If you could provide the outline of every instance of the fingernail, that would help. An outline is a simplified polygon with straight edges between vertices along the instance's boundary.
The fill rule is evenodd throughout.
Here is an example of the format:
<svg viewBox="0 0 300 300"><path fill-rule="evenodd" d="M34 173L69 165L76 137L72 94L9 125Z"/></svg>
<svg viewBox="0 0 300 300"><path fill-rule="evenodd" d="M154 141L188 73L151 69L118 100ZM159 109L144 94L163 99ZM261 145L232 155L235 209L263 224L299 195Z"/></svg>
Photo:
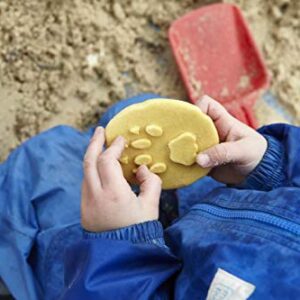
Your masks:
<svg viewBox="0 0 300 300"><path fill-rule="evenodd" d="M142 171L143 172L147 171L148 169L149 168L145 165L141 165L140 168Z"/></svg>
<svg viewBox="0 0 300 300"><path fill-rule="evenodd" d="M208 100L214 99L213 98L206 94L202 96L201 100L207 99Z"/></svg>
<svg viewBox="0 0 300 300"><path fill-rule="evenodd" d="M139 166L137 170L136 175L138 179L142 179L143 176L145 176L145 167L147 166L143 165L140 165L142 166Z"/></svg>
<svg viewBox="0 0 300 300"><path fill-rule="evenodd" d="M197 98L196 105L197 106L198 106L202 100L204 98L202 97L198 99Z"/></svg>
<svg viewBox="0 0 300 300"><path fill-rule="evenodd" d="M148 167L146 165L141 165L140 168L142 173L146 175L146 173L147 175L149 170Z"/></svg>
<svg viewBox="0 0 300 300"><path fill-rule="evenodd" d="M91 138L91 141L93 139L97 139L101 132L102 128L100 127L96 127L93 134Z"/></svg>
<svg viewBox="0 0 300 300"><path fill-rule="evenodd" d="M206 154L199 154L196 159L198 164L202 167L205 168L210 167L211 163L210 157Z"/></svg>
<svg viewBox="0 0 300 300"><path fill-rule="evenodd" d="M116 140L117 140L117 142L123 141L124 139L124 137L120 136L118 136Z"/></svg>
<svg viewBox="0 0 300 300"><path fill-rule="evenodd" d="M95 131L95 133L100 133L103 129L103 127L99 126L98 126Z"/></svg>
<svg viewBox="0 0 300 300"><path fill-rule="evenodd" d="M120 144L118 143L123 143L121 144L125 143L125 138L122 136L118 136L115 140L114 142Z"/></svg>
<svg viewBox="0 0 300 300"><path fill-rule="evenodd" d="M202 101L204 101L202 100L210 96L207 95L205 94L203 95L198 99L197 98L196 104L198 104Z"/></svg>

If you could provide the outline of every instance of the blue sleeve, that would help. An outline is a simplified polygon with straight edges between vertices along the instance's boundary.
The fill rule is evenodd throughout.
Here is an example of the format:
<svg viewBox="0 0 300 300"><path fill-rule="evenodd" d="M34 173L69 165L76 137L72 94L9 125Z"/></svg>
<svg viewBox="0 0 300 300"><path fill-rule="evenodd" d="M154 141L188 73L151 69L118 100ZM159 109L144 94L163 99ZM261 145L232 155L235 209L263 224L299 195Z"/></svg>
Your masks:
<svg viewBox="0 0 300 300"><path fill-rule="evenodd" d="M116 230L99 233L94 233L84 232L83 240L77 244L69 248L65 256L65 287L61 299L67 300L88 299L88 300L99 299L167 299L171 298L175 276L180 267L180 263L165 244L163 236L163 229L161 225L158 221L152 221L134 225Z"/></svg>
<svg viewBox="0 0 300 300"><path fill-rule="evenodd" d="M243 188L267 191L280 187L300 187L300 145L299 141L300 137L300 128L294 126L283 124L276 124L268 126L262 127L259 131L266 139L268 143L268 148L262 160L256 168L251 172L243 183L238 187Z"/></svg>

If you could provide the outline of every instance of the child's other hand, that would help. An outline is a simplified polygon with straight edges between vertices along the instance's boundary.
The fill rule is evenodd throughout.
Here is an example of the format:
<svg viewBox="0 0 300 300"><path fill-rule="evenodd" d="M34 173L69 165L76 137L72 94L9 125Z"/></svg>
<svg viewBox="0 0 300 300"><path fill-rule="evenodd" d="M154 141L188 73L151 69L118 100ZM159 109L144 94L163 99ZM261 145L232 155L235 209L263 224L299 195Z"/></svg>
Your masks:
<svg viewBox="0 0 300 300"><path fill-rule="evenodd" d="M222 105L208 96L204 96L197 104L200 109L206 114L210 116L214 122L218 132L221 143L208 149L197 156L197 163L203 168L212 167L210 174L213 178L221 182L229 184L237 184L243 181L248 174L259 164L267 148L267 142L264 137L254 130L233 117L226 110Z"/></svg>
<svg viewBox="0 0 300 300"><path fill-rule="evenodd" d="M140 195L136 196L123 176L121 165L118 160L120 157L125 145L125 139L119 136L103 153L102 151L105 140L104 129L99 126L96 130L88 148L84 160L84 177L82 189L81 212L81 220L83 228L88 231L97 232L115 229L139 223L158 219L159 205L159 201L161 190L161 181L158 176L150 172L146 166L140 166L136 174L137 178L140 183Z"/></svg>

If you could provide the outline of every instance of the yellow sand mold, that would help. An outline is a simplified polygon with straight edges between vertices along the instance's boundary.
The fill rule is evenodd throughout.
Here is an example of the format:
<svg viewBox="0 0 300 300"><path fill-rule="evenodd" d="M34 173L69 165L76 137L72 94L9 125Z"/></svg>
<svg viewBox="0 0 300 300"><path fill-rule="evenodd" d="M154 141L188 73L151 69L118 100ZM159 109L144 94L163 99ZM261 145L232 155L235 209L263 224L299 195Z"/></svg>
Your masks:
<svg viewBox="0 0 300 300"><path fill-rule="evenodd" d="M125 178L131 183L137 183L135 175L137 168L141 165L147 165L152 172L157 174L161 177L164 189L178 188L187 185L204 176L208 173L209 169L204 169L198 166L195 162L197 154L219 142L217 131L212 121L207 115L203 114L199 108L194 105L183 101L166 99L153 99L141 103L132 105L126 108L113 118L106 127L106 140L108 147L116 137L120 135L126 139L128 147L125 148L120 160Z"/></svg>

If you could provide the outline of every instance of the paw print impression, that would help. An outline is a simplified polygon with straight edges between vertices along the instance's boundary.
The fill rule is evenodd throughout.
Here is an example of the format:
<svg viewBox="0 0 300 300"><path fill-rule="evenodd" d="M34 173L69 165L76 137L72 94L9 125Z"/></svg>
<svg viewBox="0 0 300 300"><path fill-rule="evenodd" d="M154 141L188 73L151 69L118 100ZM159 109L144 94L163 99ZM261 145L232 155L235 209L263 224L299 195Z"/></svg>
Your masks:
<svg viewBox="0 0 300 300"><path fill-rule="evenodd" d="M148 124L144 129L149 138L144 138L136 139L130 142L130 147L138 150L149 149L151 148L152 144L150 137L159 137L163 135L163 130L160 126L153 124ZM143 165L147 165L152 172L157 174L164 173L167 169L167 165L163 162L153 162L153 158L149 153L145 152L134 157L134 163L138 166ZM134 126L129 128L129 132L135 135L140 135L141 129L143 129L139 126ZM127 155L123 155L119 161L123 164L129 164L129 158ZM132 168L132 172L136 174L137 168Z"/></svg>
<svg viewBox="0 0 300 300"><path fill-rule="evenodd" d="M148 166L150 170L154 173L159 174L166 172L167 166L165 162L159 161L154 161L152 155L146 151L150 150L153 142L153 138L156 138L162 136L164 132L162 127L154 124L150 124L142 128L139 126L134 126L128 129L131 134L139 136L142 129L150 137L148 138L143 137L129 141L130 147L137 150L146 150L142 154L138 154L137 156L133 157L133 161L136 166L132 170L133 173L136 173L138 166L143 165ZM194 165L198 149L197 141L196 135L188 131L181 134L168 142L167 146L169 150L169 156L170 160L174 163L179 164L186 166ZM128 155L123 155L119 161L123 164L129 164L129 159Z"/></svg>
<svg viewBox="0 0 300 300"><path fill-rule="evenodd" d="M186 166L190 166L195 163L197 153L198 149L198 146L196 142L196 137L193 133L189 132L185 132L180 135L169 142L168 145L170 152L170 158L173 162L181 164Z"/></svg>

